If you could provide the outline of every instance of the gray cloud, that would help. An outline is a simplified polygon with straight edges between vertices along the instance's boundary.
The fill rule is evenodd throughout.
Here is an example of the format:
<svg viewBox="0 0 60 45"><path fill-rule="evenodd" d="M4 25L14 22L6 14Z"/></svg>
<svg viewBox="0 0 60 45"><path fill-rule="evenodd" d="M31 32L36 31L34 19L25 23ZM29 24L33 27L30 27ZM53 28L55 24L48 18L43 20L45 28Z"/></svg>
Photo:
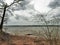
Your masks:
<svg viewBox="0 0 60 45"><path fill-rule="evenodd" d="M51 8L53 8L60 7L60 0L55 0L51 2L48 6Z"/></svg>

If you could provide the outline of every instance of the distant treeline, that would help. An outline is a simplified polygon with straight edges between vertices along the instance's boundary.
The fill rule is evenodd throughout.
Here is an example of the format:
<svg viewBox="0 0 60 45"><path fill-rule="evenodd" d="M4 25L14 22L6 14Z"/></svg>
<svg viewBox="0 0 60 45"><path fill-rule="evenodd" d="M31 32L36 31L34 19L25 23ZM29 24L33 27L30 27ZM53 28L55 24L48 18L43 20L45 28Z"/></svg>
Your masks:
<svg viewBox="0 0 60 45"><path fill-rule="evenodd" d="M60 27L60 25L4 25L4 27Z"/></svg>

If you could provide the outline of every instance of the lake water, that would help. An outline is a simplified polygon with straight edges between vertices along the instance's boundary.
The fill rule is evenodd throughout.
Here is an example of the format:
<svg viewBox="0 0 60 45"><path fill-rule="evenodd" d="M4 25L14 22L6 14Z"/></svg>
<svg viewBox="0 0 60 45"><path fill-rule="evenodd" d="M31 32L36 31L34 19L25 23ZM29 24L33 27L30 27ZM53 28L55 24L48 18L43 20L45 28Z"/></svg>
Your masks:
<svg viewBox="0 0 60 45"><path fill-rule="evenodd" d="M15 35L19 35L32 34L37 34L39 31L42 32L46 30L48 29L45 27L33 27L29 26L31 27L26 27L14 26L9 26L5 27L4 25L4 31L11 34ZM60 32L60 28L58 27L49 27L50 32L52 30L56 30L54 31L59 30Z"/></svg>

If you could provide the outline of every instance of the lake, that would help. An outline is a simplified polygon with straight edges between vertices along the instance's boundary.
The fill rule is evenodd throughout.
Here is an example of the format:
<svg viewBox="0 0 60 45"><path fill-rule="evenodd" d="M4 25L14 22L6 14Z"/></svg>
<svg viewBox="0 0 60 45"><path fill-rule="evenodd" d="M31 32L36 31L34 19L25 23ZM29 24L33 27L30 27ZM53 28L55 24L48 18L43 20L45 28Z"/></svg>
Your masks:
<svg viewBox="0 0 60 45"><path fill-rule="evenodd" d="M37 34L39 31L42 32L46 30L47 30L47 26L43 26L39 25L41 26L34 25L36 26L31 26L27 25L29 26L4 26L4 31L11 34L15 35L19 35L32 34ZM50 31L53 30L55 31L58 30L60 31L60 26L48 26Z"/></svg>

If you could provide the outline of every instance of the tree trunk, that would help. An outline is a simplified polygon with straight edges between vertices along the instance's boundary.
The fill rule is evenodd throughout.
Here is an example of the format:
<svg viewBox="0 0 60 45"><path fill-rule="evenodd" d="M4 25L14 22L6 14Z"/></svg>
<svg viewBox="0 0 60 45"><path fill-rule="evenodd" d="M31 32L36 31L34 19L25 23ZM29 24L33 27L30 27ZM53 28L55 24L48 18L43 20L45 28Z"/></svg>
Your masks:
<svg viewBox="0 0 60 45"><path fill-rule="evenodd" d="M5 14L7 6L6 4L4 7L4 9L1 21L0 28L0 32L2 32L3 25Z"/></svg>

